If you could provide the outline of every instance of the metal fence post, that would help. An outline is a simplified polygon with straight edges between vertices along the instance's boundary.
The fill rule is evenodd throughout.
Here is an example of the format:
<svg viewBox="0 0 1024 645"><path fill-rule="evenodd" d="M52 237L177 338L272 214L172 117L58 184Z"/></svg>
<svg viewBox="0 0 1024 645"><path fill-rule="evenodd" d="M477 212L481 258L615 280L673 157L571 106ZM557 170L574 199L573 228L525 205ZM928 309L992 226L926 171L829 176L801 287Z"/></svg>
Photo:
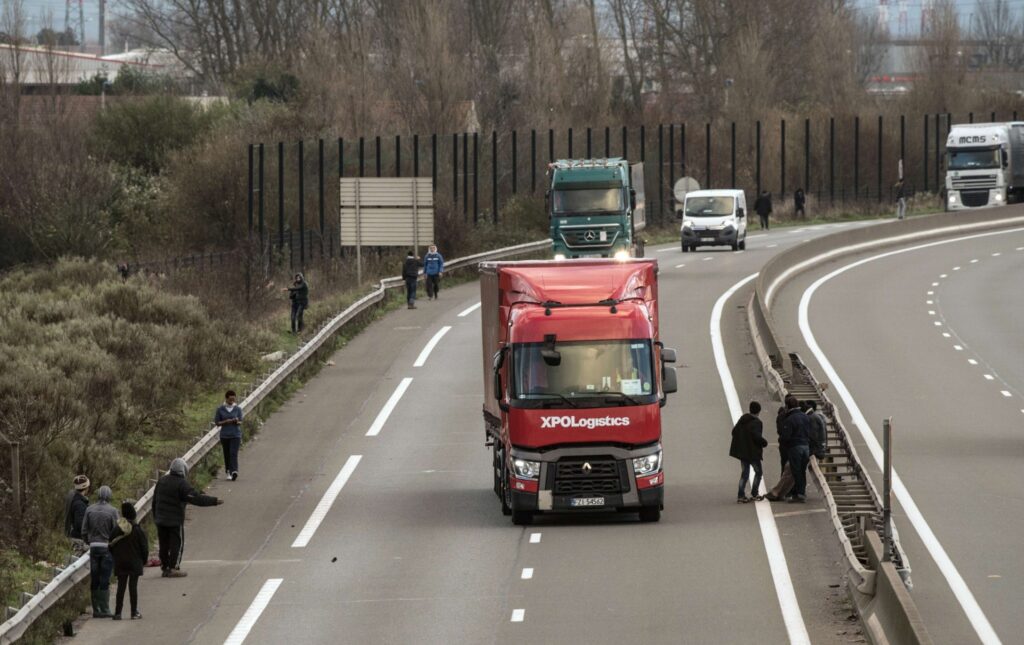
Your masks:
<svg viewBox="0 0 1024 645"><path fill-rule="evenodd" d="M305 255L305 232L304 183L304 143L301 139L298 143L298 178L299 182L298 191L299 233L300 255L300 260L299 265L300 269L304 269Z"/></svg>
<svg viewBox="0 0 1024 645"><path fill-rule="evenodd" d="M492 222L496 226L498 222L498 177L497 134L495 130L492 130L492 139L491 143L492 153Z"/></svg>
<svg viewBox="0 0 1024 645"><path fill-rule="evenodd" d="M453 189L453 208L457 208L458 204L458 188L459 184L458 179L458 134L456 133L452 135L452 167Z"/></svg>
<svg viewBox="0 0 1024 645"><path fill-rule="evenodd" d="M549 163L555 161L554 142L554 130L549 127L548 133L548 137Z"/></svg>
<svg viewBox="0 0 1024 645"><path fill-rule="evenodd" d="M567 158L572 159L573 157L573 128L569 127L567 130Z"/></svg>
<svg viewBox="0 0 1024 645"><path fill-rule="evenodd" d="M854 188L853 192L855 202L860 196L860 190L859 178L860 180L859 165L860 158L859 154L860 150L859 144L860 128L860 121L859 116L854 116Z"/></svg>
<svg viewBox="0 0 1024 645"><path fill-rule="evenodd" d="M884 457L883 478L883 551L882 562L890 562L892 554L892 529L891 506L892 471L892 417L883 420L883 453Z"/></svg>
<svg viewBox="0 0 1024 645"><path fill-rule="evenodd" d="M604 157L609 158L611 153L610 150L610 127L606 126L604 129Z"/></svg>
<svg viewBox="0 0 1024 645"><path fill-rule="evenodd" d="M337 167L338 175L337 173L338 178L344 177L344 142L343 138L339 137L337 141L338 157Z"/></svg>
<svg viewBox="0 0 1024 645"><path fill-rule="evenodd" d="M669 161L669 181L668 188L670 193L675 184L675 124L669 124L669 139L668 143Z"/></svg>
<svg viewBox="0 0 1024 645"><path fill-rule="evenodd" d="M20 461L20 446L19 442L10 442L12 463L13 497L16 515L20 521L23 506L22 491L22 483Z"/></svg>
<svg viewBox="0 0 1024 645"><path fill-rule="evenodd" d="M969 117L968 120L969 124L973 124L974 122L974 114L973 112L969 112L968 117Z"/></svg>
<svg viewBox="0 0 1024 645"><path fill-rule="evenodd" d="M663 124L658 124L658 181L656 195L656 205L655 218L660 223L662 216L662 205L664 189L664 160L663 156L664 150L664 129Z"/></svg>
<svg viewBox="0 0 1024 645"><path fill-rule="evenodd" d="M923 120L923 151L922 160L923 188L924 192L928 192L929 176L928 168L929 148L929 137L928 128L929 124L928 115L925 113Z"/></svg>
<svg viewBox="0 0 1024 645"><path fill-rule="evenodd" d="M811 134L810 119L804 119L804 155L805 159L804 170L804 185L803 187L805 194L811 191L810 180L810 140Z"/></svg>
<svg viewBox="0 0 1024 645"><path fill-rule="evenodd" d="M834 117L830 117L830 121L829 128L830 132L829 137L829 181L830 203L834 204L835 200L835 165L834 161L835 143L835 122Z"/></svg>
<svg viewBox="0 0 1024 645"><path fill-rule="evenodd" d="M755 194L760 195L762 191L761 170L761 120L756 120L755 147L755 177L756 189Z"/></svg>
<svg viewBox="0 0 1024 645"><path fill-rule="evenodd" d="M381 137L378 135L375 136L375 169L376 173L375 176L379 178L382 177L382 154Z"/></svg>
<svg viewBox="0 0 1024 645"><path fill-rule="evenodd" d="M473 136L473 220L474 224L478 224L479 214L479 133L474 131Z"/></svg>
<svg viewBox="0 0 1024 645"><path fill-rule="evenodd" d="M935 146L934 183L936 194L941 192L940 180L939 176L940 172L941 158L941 145L940 122L940 115L936 113L935 118L934 138ZM946 123L950 122L949 116Z"/></svg>
<svg viewBox="0 0 1024 645"><path fill-rule="evenodd" d="M883 165L883 115L878 115L877 140L877 185L876 187L878 204L882 202Z"/></svg>
<svg viewBox="0 0 1024 645"><path fill-rule="evenodd" d="M323 258L324 252L325 214L324 191L324 141L322 138L318 140L318 202L319 212L320 254Z"/></svg>
<svg viewBox="0 0 1024 645"><path fill-rule="evenodd" d="M710 189L712 185L711 174L711 125L708 121L705 128L705 140L706 172L705 176L706 180L706 184L705 188Z"/></svg>
<svg viewBox="0 0 1024 645"><path fill-rule="evenodd" d="M278 241L278 247L279 251L284 247L284 192L284 142L279 140L278 145Z"/></svg>
<svg viewBox="0 0 1024 645"><path fill-rule="evenodd" d="M254 226L254 202L253 198L254 182L254 145L250 143L248 146L248 180L247 184L248 188L247 193L248 232L251 237Z"/></svg>
<svg viewBox="0 0 1024 645"><path fill-rule="evenodd" d="M437 140L437 134L432 132L431 139L431 167L432 191L436 194L438 179L438 166L437 155L438 151Z"/></svg>
<svg viewBox="0 0 1024 645"><path fill-rule="evenodd" d="M680 176L685 177L687 172L686 161L686 125L685 122L680 125Z"/></svg>
<svg viewBox="0 0 1024 645"><path fill-rule="evenodd" d="M401 177L401 152L400 135L395 135L395 166L394 164L395 173L394 175L396 178Z"/></svg>
<svg viewBox="0 0 1024 645"><path fill-rule="evenodd" d="M517 131L513 129L511 133L511 157L512 173L511 177L512 185L511 187L513 196L517 194L518 155L517 154Z"/></svg>
<svg viewBox="0 0 1024 645"><path fill-rule="evenodd" d="M906 157L905 143L906 141L905 137L906 131L905 115L900 114L900 132L899 143L900 147L899 164L900 162L899 171L899 175L898 179L903 180L905 172L904 165Z"/></svg>
<svg viewBox="0 0 1024 645"><path fill-rule="evenodd" d="M588 159L593 158L592 151L592 128L587 126L586 131L586 156Z"/></svg>
<svg viewBox="0 0 1024 645"><path fill-rule="evenodd" d="M258 189L259 193L258 204L258 230L260 241L261 254L263 252L264 242L265 210L265 190L264 167L264 143L259 143L258 168Z"/></svg>
<svg viewBox="0 0 1024 645"><path fill-rule="evenodd" d="M992 123L996 122L996 113L994 110L990 115L990 123Z"/></svg>
<svg viewBox="0 0 1024 645"><path fill-rule="evenodd" d="M530 147L530 163L531 171L530 169L531 185L531 194L536 194L536 152L537 148L536 141L536 130L531 128Z"/></svg>
<svg viewBox="0 0 1024 645"><path fill-rule="evenodd" d="M622 144L622 157L628 161L628 126L622 126L621 138Z"/></svg>
<svg viewBox="0 0 1024 645"><path fill-rule="evenodd" d="M646 132L645 125L641 125L640 128L639 138L640 150L640 162L643 163L646 161Z"/></svg>
<svg viewBox="0 0 1024 645"><path fill-rule="evenodd" d="M736 147L736 121L731 121L730 138L730 159L731 175L730 188L737 188Z"/></svg>
<svg viewBox="0 0 1024 645"><path fill-rule="evenodd" d="M780 199L784 199L786 191L786 122L784 118L780 122Z"/></svg>
<svg viewBox="0 0 1024 645"><path fill-rule="evenodd" d="M359 178L363 178L365 175L365 144L364 137L359 137L358 158L358 174Z"/></svg>
<svg viewBox="0 0 1024 645"><path fill-rule="evenodd" d="M419 138L418 134L414 134L413 137L413 177L417 179L420 175L419 152Z"/></svg>
<svg viewBox="0 0 1024 645"><path fill-rule="evenodd" d="M464 222L468 222L469 208L469 134L464 131L462 139L463 184L462 189L463 206Z"/></svg>

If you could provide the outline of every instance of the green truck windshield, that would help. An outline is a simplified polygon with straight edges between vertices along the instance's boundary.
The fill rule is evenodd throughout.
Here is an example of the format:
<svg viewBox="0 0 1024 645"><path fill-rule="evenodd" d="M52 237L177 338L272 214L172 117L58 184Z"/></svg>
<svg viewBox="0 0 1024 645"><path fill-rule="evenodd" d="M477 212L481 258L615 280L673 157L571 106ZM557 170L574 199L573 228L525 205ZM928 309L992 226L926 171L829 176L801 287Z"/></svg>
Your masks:
<svg viewBox="0 0 1024 645"><path fill-rule="evenodd" d="M517 344L513 351L513 397L521 402L535 402L539 405L549 402L558 407L566 407L566 400L596 398L601 403L606 396L626 395L617 399L629 404L629 399L647 403L656 395L653 374L651 340L626 340L622 341L559 342L555 348L560 355L559 365L550 365L543 357L544 343Z"/></svg>
<svg viewBox="0 0 1024 645"><path fill-rule="evenodd" d="M620 212L624 209L623 198L623 190L619 188L594 188L592 189L579 189L557 190L552 191L552 209L554 214L569 215L608 212Z"/></svg>

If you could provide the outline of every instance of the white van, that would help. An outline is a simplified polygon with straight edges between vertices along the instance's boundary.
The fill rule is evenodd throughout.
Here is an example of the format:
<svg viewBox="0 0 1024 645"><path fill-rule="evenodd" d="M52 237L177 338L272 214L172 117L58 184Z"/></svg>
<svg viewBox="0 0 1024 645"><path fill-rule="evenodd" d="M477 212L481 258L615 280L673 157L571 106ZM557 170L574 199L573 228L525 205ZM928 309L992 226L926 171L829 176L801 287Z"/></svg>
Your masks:
<svg viewBox="0 0 1024 645"><path fill-rule="evenodd" d="M723 190L700 190L686 193L682 211L681 238L681 248L683 252L694 250L699 246L731 246L733 251L745 249L747 222L747 209L744 191L733 189Z"/></svg>

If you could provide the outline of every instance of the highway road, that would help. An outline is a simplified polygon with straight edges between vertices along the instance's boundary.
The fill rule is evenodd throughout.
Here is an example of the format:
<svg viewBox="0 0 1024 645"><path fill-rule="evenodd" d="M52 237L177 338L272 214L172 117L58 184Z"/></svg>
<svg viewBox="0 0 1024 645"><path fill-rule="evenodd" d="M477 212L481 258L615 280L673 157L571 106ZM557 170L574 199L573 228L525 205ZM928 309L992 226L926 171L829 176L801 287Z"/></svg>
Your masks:
<svg viewBox="0 0 1024 645"><path fill-rule="evenodd" d="M846 423L854 434L856 410L879 439L883 417L894 416L894 465L905 487L895 519L913 567L914 598L936 643L1019 642L1024 631L1024 560L1020 556L1020 536L1024 531L1024 434L1024 295L1019 284L1024 272L1024 230L1018 229L914 244L846 257L800 276L781 291L772 307L788 348L799 352L821 381L835 381L825 370L830 367L848 391ZM863 458L874 467L867 448L860 449ZM1014 206L1007 214L1019 214L1024 208ZM807 313L801 330L801 305Z"/></svg>
<svg viewBox="0 0 1024 645"><path fill-rule="evenodd" d="M421 300L418 310L393 311L337 352L329 365L268 419L257 438L243 448L239 481L217 481L210 492L226 499L224 506L189 510L183 579L161 579L149 569L140 586L142 621L86 621L74 642L217 643L623 643L859 643L844 600L837 542L816 490L807 505L735 504L738 463L727 456L733 416L725 394L734 386L736 402L756 398L766 405L766 437L774 440L774 414L757 369L743 310L753 284L749 279L775 252L856 223L804 229L781 229L749 238L747 252L713 250L682 254L677 243L648 250L659 260L663 341L679 350L680 388L663 412L667 503L660 524L641 524L631 516L551 516L526 527L512 526L491 490L490 452L484 445L481 399L479 294L476 282L443 290L438 301ZM766 450L766 477L770 484L779 476L774 444ZM711 332L723 339L717 362ZM723 385L723 360L732 380Z"/></svg>

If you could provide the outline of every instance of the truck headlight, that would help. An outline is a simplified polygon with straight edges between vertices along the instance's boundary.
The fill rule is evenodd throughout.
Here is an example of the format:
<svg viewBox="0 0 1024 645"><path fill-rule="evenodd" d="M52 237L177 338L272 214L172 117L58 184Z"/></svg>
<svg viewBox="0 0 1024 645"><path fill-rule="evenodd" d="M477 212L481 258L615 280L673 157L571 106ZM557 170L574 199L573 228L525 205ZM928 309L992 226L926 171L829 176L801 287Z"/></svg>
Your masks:
<svg viewBox="0 0 1024 645"><path fill-rule="evenodd" d="M618 261L624 261L629 259L631 254L626 250L620 250L614 253L614 259Z"/></svg>
<svg viewBox="0 0 1024 645"><path fill-rule="evenodd" d="M951 205L955 205L957 201L956 195L951 193L948 198L948 203Z"/></svg>
<svg viewBox="0 0 1024 645"><path fill-rule="evenodd" d="M540 462L520 459L513 459L513 465L516 477L522 479L536 479L539 477L540 467Z"/></svg>
<svg viewBox="0 0 1024 645"><path fill-rule="evenodd" d="M563 254L554 254L554 258L557 262L559 260L565 260L567 257Z"/></svg>
<svg viewBox="0 0 1024 645"><path fill-rule="evenodd" d="M684 229L692 229L694 223L690 220L685 220L682 225Z"/></svg>
<svg viewBox="0 0 1024 645"><path fill-rule="evenodd" d="M1003 196L1001 192L997 192L994 196L994 198L993 198L995 202L1000 202L1003 200Z"/></svg>
<svg viewBox="0 0 1024 645"><path fill-rule="evenodd" d="M644 476L654 474L661 470L662 451L657 452L643 457L633 458L634 473L638 476Z"/></svg>

